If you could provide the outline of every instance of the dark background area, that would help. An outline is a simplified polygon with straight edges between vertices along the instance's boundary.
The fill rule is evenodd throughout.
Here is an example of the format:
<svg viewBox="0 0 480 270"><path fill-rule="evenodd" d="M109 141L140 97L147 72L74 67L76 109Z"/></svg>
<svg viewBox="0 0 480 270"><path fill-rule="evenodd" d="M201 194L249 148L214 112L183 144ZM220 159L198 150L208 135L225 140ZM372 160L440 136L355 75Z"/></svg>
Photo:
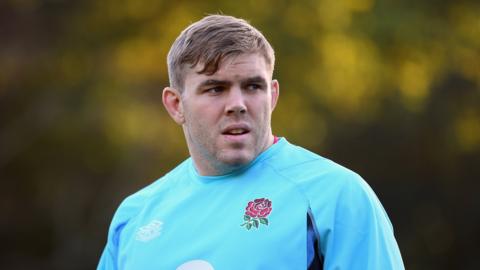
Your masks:
<svg viewBox="0 0 480 270"><path fill-rule="evenodd" d="M275 75L281 85L281 98L273 117L274 133L359 172L374 189L390 216L407 269L477 269L480 264L480 202L478 194L480 187L480 4L474 0L448 1L325 0L311 1L170 1L148 0L65 1L7 0L0 2L0 191L0 269L94 269L105 244L108 226L114 211L123 198L165 174L188 155L182 131L167 115L161 102L161 91L168 83L165 58L172 42L183 28L207 14L222 13L245 18L262 31L275 48L277 61Z"/></svg>

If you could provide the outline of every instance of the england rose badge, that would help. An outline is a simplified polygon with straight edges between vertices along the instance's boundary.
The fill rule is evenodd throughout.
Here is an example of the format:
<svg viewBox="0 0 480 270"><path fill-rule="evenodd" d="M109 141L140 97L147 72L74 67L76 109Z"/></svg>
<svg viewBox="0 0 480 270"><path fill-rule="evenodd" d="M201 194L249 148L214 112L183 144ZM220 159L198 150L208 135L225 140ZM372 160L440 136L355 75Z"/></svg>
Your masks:
<svg viewBox="0 0 480 270"><path fill-rule="evenodd" d="M245 209L244 222L241 226L245 226L246 229L249 230L253 227L258 229L261 223L267 227L269 223L268 218L272 210L272 202L265 198L260 198L249 202L248 203Z"/></svg>

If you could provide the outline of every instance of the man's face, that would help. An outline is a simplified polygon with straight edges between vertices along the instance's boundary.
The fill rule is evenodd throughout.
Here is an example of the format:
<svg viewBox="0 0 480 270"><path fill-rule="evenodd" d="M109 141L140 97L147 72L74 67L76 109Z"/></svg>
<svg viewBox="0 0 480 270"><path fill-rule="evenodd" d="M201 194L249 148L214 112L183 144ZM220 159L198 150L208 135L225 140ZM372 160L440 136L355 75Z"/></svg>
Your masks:
<svg viewBox="0 0 480 270"><path fill-rule="evenodd" d="M272 73L263 56L255 54L243 54L223 60L217 72L212 75L200 74L196 73L203 68L203 63L186 71L183 93L181 95L180 106L184 119L183 126L190 153L200 174L205 175L218 175L227 173L251 161L274 142L271 130L271 114L278 98L278 82L271 79Z"/></svg>

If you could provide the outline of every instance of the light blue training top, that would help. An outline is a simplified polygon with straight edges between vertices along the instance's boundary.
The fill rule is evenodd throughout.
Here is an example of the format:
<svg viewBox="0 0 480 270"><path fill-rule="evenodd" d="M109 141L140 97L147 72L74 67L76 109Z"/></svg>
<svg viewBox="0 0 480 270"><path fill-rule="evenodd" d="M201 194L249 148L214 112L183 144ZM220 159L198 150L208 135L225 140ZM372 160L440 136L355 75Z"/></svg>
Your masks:
<svg viewBox="0 0 480 270"><path fill-rule="evenodd" d="M190 157L159 180L130 196L123 201L114 216L109 231L108 240L97 269L138 269L219 270L312 269L315 264L321 269L404 269L400 252L394 236L392 226L379 200L365 181L357 174L331 161L300 147L291 144L282 138L249 164L233 173L222 176L199 176Z"/></svg>

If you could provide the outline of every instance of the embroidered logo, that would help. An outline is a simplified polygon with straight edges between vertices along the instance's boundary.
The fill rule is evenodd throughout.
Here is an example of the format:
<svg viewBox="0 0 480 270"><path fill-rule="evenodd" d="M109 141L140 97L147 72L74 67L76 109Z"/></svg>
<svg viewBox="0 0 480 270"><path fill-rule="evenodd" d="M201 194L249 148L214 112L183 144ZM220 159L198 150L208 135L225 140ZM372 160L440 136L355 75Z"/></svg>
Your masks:
<svg viewBox="0 0 480 270"><path fill-rule="evenodd" d="M161 233L163 222L158 220L153 220L148 224L139 228L136 234L136 235L135 239L139 241L146 242L147 242L159 236Z"/></svg>
<svg viewBox="0 0 480 270"><path fill-rule="evenodd" d="M244 216L244 223L240 225L245 227L248 231L253 227L258 229L260 224L268 226L269 222L267 217L271 213L272 209L272 204L270 200L263 198L253 200L249 202L245 209L246 210Z"/></svg>

